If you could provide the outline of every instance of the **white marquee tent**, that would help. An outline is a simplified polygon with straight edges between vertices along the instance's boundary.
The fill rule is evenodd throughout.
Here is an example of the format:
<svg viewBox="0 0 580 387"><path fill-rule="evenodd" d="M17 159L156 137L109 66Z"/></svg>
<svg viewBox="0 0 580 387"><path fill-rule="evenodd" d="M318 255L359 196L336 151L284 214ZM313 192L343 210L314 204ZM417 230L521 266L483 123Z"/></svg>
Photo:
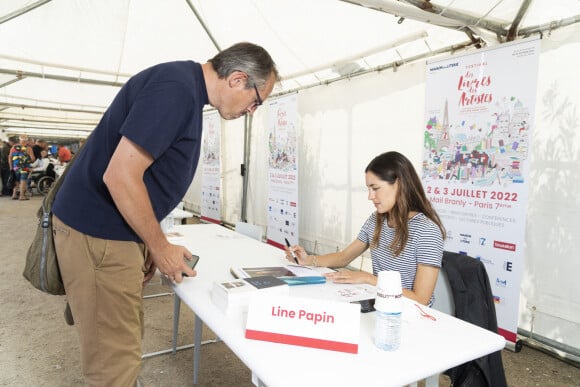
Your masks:
<svg viewBox="0 0 580 387"><path fill-rule="evenodd" d="M215 1L189 0L100 0L10 0L0 2L0 102L2 106L0 124L8 133L26 131L38 136L86 136L120 86L135 72L158 62L180 59L206 60L222 49L238 41L245 40L261 44L269 50L278 64L283 80L278 92L326 82L341 76L389 65L398 66L445 52L456 52L464 48L491 45L538 33L547 34L560 27L580 22L580 3L576 0L539 1L491 0L473 2L468 0L424 1L363 0L359 1L310 0L219 0Z"/></svg>
<svg viewBox="0 0 580 387"><path fill-rule="evenodd" d="M494 46L527 37L542 36L529 210L526 231L526 265L519 308L521 332L564 356L578 359L580 344L580 284L575 277L580 268L575 246L580 240L577 218L580 213L580 126L577 70L580 66L580 1L576 0L355 0L351 1L327 0L9 0L0 2L0 138L24 131L34 138L86 138L124 81L141 69L160 62L183 59L206 60L237 41L249 41L265 46L277 63L283 79L273 94L300 93L300 199L303 206L300 224L301 244L322 253L349 243L370 211L366 198L362 170L371 157L390 148L406 153L419 167L425 94L425 64L428 59ZM244 160L244 120L223 123L223 220L231 224L243 218L264 227L266 223L266 108L259 109L251 122L247 208L240 214L243 186L238 167ZM185 200L188 208L199 211L199 182L197 176Z"/></svg>

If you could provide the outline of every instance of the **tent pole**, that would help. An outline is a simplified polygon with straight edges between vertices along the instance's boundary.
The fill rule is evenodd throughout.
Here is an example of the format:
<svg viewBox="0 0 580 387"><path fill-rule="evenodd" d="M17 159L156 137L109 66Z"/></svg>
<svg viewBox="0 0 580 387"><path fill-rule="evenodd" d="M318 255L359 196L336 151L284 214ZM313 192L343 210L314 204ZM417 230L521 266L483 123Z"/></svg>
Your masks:
<svg viewBox="0 0 580 387"><path fill-rule="evenodd" d="M78 76L77 77L43 73L32 72L26 71L0 68L0 74L11 75L17 78L22 78L31 77L44 79L48 79L60 81L65 81L77 83L86 83L90 84L107 86L122 87L125 83L119 82L85 78Z"/></svg>
<svg viewBox="0 0 580 387"><path fill-rule="evenodd" d="M78 133L77 134L89 135L94 129L94 126L90 127L90 129L86 128L78 128L74 127L68 128L63 128L56 126L48 126L50 125L38 126L14 125L12 124L0 123L0 129L6 132L14 132L32 135L38 133L49 132L54 131L65 135Z"/></svg>
<svg viewBox="0 0 580 387"><path fill-rule="evenodd" d="M39 7L51 1L52 0L41 0L29 5L18 10L8 14L1 18L0 19L0 24L2 24L12 19L22 15Z"/></svg>
<svg viewBox="0 0 580 387"><path fill-rule="evenodd" d="M506 36L506 41L511 41L515 40L521 21L527 12L532 0L525 0L520 7L516 16L512 22L509 30Z"/></svg>
<svg viewBox="0 0 580 387"><path fill-rule="evenodd" d="M241 166L241 173L243 180L243 184L241 216L241 220L245 222L247 221L247 195L248 185L250 150L250 145L252 122L253 114L246 114L244 122L244 156L243 163Z"/></svg>
<svg viewBox="0 0 580 387"><path fill-rule="evenodd" d="M92 110L76 109L60 107L43 106L26 104L13 103L9 103L0 101L0 106L5 107L11 108L30 109L50 110L54 111L73 112L81 113L96 114L100 115L104 114L105 109L104 107L102 111ZM57 102L43 101L50 103L57 104ZM40 101L36 101L37 103Z"/></svg>
<svg viewBox="0 0 580 387"><path fill-rule="evenodd" d="M209 29L200 16L193 5L190 0L186 0L187 3L199 22L214 45L218 51L218 53L222 51L219 45L213 36Z"/></svg>

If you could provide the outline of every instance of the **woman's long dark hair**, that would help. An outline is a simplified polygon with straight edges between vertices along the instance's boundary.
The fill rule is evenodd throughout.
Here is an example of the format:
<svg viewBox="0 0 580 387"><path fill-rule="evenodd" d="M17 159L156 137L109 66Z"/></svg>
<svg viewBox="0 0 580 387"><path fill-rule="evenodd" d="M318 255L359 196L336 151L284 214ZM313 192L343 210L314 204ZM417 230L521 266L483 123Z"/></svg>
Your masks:
<svg viewBox="0 0 580 387"><path fill-rule="evenodd" d="M372 249L378 247L381 229L385 221L389 221L396 231L394 239L389 247L395 256L399 256L405 247L409 237L408 220L410 211L421 212L438 226L444 239L446 234L440 218L426 196L420 180L411 162L403 155L394 151L381 154L374 158L365 169L365 173L371 172L382 180L392 184L398 181L398 188L394 207L389 212L382 214L377 213L377 221L371 244Z"/></svg>

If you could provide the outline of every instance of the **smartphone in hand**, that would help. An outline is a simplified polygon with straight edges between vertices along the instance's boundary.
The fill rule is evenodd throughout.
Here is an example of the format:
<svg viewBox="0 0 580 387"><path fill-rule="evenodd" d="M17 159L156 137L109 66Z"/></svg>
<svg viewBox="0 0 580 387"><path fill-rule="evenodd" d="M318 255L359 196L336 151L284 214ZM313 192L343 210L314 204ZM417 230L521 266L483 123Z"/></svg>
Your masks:
<svg viewBox="0 0 580 387"><path fill-rule="evenodd" d="M199 260L199 256L193 254L191 260L184 259L185 263L193 270L197 264ZM187 277L189 276L185 273L182 273L183 276Z"/></svg>

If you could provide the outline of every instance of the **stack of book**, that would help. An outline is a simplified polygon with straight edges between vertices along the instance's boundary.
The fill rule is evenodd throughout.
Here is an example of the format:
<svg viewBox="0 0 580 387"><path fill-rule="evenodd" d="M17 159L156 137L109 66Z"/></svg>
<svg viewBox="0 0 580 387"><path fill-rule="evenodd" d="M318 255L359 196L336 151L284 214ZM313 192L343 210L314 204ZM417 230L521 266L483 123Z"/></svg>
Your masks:
<svg viewBox="0 0 580 387"><path fill-rule="evenodd" d="M289 286L301 285L322 284L326 282L326 278L321 274L333 272L335 270L322 267L314 267L298 265L286 265L284 266L262 267L252 267L246 268L234 267L230 268L230 271L233 276L237 278L247 278L265 276L272 276L284 280Z"/></svg>
<svg viewBox="0 0 580 387"><path fill-rule="evenodd" d="M267 292L271 294L278 294L289 295L289 285L282 280L273 276L258 276L260 277L243 278L235 280L223 282L214 282L211 294L211 298L214 304L223 312L227 315L246 312L251 298L257 292Z"/></svg>

